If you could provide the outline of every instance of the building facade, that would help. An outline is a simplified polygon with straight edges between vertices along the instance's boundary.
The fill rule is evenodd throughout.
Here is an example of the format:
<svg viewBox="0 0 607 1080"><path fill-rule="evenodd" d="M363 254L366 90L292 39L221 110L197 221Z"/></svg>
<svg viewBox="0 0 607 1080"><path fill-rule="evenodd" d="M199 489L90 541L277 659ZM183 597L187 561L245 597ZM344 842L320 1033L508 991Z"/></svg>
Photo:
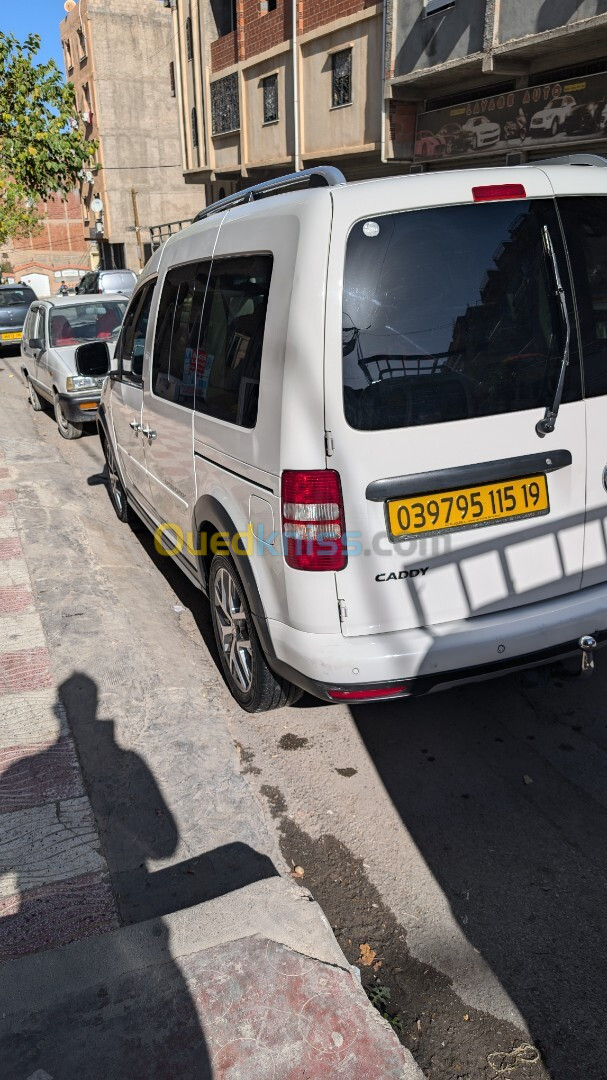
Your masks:
<svg viewBox="0 0 607 1080"><path fill-rule="evenodd" d="M204 191L187 183L183 170L177 103L164 79L173 47L170 14L159 0L82 0L67 13L60 26L67 79L74 85L79 121L88 139L99 141L94 161L84 170L80 189L82 231L91 253L90 264L139 270L150 252L148 225L158 222L191 217L204 206Z"/></svg>
<svg viewBox="0 0 607 1080"><path fill-rule="evenodd" d="M395 134L393 155L422 169L477 163L496 164L514 163L577 152L607 153L607 0L386 0L386 96ZM398 116L409 116L413 107L417 111L415 138L409 126L399 131Z"/></svg>
<svg viewBox="0 0 607 1080"><path fill-rule="evenodd" d="M382 169L384 4L371 0L226 0L172 0L175 53L166 76L167 85L175 86L179 110L184 172L188 179L207 186L209 198L217 199L237 188L297 169L333 162L350 178L375 175Z"/></svg>
<svg viewBox="0 0 607 1080"><path fill-rule="evenodd" d="M24 280L31 281L38 295L50 295L56 293L64 279L67 285L74 285L89 267L88 246L83 235L79 192L71 192L65 200L55 196L39 206L39 229L31 236L8 241L3 247L0 257L5 278L17 281Z"/></svg>

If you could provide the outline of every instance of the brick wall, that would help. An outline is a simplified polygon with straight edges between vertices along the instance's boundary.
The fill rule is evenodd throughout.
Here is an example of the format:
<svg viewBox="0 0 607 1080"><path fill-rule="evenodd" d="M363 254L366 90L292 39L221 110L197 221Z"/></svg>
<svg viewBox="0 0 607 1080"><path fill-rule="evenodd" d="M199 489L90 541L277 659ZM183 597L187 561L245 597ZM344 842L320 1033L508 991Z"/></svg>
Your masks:
<svg viewBox="0 0 607 1080"><path fill-rule="evenodd" d="M219 38L211 43L211 69L214 72L233 65L238 60L237 49L237 38L236 31Z"/></svg>
<svg viewBox="0 0 607 1080"><path fill-rule="evenodd" d="M84 239L84 233L78 193L71 192L65 202L59 198L53 198L39 206L40 228L38 232L15 243L21 252L34 252L38 255L49 253L64 255L87 252L87 244Z"/></svg>
<svg viewBox="0 0 607 1080"><path fill-rule="evenodd" d="M276 10L263 13L260 0L242 0L245 47L245 58L257 55L289 39L291 32L291 4L286 0L277 0Z"/></svg>
<svg viewBox="0 0 607 1080"><path fill-rule="evenodd" d="M378 0L305 0L304 4L300 3L301 32L306 33L322 25L356 14L361 11L376 4Z"/></svg>
<svg viewBox="0 0 607 1080"><path fill-rule="evenodd" d="M237 60L247 59L262 53L291 38L291 0L278 0L275 11L265 11L261 0L238 0L237 5L238 30L218 39L211 44L211 61L213 73L234 64ZM323 25L355 14L375 4L378 0L298 0L298 33L305 33Z"/></svg>

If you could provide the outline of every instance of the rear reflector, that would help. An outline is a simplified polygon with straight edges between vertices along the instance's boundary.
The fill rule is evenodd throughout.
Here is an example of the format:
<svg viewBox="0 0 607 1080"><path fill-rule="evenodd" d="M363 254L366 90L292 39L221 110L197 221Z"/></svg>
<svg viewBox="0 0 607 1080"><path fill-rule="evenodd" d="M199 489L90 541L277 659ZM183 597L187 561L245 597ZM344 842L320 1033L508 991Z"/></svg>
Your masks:
<svg viewBox="0 0 607 1080"><path fill-rule="evenodd" d="M377 687L365 689L347 690L329 689L328 692L330 698L334 700L346 701L353 700L367 700L390 697L407 691L407 683L399 685L396 685L378 688Z"/></svg>
<svg viewBox="0 0 607 1080"><path fill-rule="evenodd" d="M297 471L288 469L282 475L282 521L283 543L286 563L292 568L313 571L336 571L344 568L347 561L345 542L345 523L339 474L334 470Z"/></svg>
<svg viewBox="0 0 607 1080"><path fill-rule="evenodd" d="M523 184L502 184L500 185L490 185L473 187L472 192L474 201L479 202L526 198L526 192Z"/></svg>

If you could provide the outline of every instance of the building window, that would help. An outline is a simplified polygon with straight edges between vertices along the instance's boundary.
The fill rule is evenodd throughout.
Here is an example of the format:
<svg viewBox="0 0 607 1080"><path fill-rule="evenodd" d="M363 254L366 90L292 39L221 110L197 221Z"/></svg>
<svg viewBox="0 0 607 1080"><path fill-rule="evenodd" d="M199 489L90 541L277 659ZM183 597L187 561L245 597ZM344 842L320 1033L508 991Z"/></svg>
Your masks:
<svg viewBox="0 0 607 1080"><path fill-rule="evenodd" d="M195 149L199 146L198 138L197 110L194 106L191 111L192 144Z"/></svg>
<svg viewBox="0 0 607 1080"><path fill-rule="evenodd" d="M175 76L175 67L174 62L170 62L169 67L170 89L171 96L174 97L176 96Z"/></svg>
<svg viewBox="0 0 607 1080"><path fill-rule="evenodd" d="M260 13L263 14L276 10L277 4L277 0L260 0Z"/></svg>
<svg viewBox="0 0 607 1080"><path fill-rule="evenodd" d="M71 49L71 45L69 39L66 39L63 44L64 44L65 58L66 66L69 73L73 70L73 62Z"/></svg>
<svg viewBox="0 0 607 1080"><path fill-rule="evenodd" d="M332 107L339 107L352 103L352 51L350 47L333 53L331 58L332 66Z"/></svg>
<svg viewBox="0 0 607 1080"><path fill-rule="evenodd" d="M235 72L211 83L211 90L212 134L216 135L236 130L240 128L239 107L238 76Z"/></svg>
<svg viewBox="0 0 607 1080"><path fill-rule="evenodd" d="M79 48L79 56L80 60L85 59L87 55L87 47L86 38L83 27L79 26L77 29L77 33Z"/></svg>
<svg viewBox="0 0 607 1080"><path fill-rule="evenodd" d="M453 8L455 5L455 0L425 0L424 7L424 16L426 17L449 8Z"/></svg>
<svg viewBox="0 0 607 1080"><path fill-rule="evenodd" d="M222 37L236 30L237 21L236 4L236 0L210 0L211 10L215 25L217 37Z"/></svg>
<svg viewBox="0 0 607 1080"><path fill-rule="evenodd" d="M262 79L263 101L263 120L264 124L276 122L279 118L278 107L278 75L274 73Z"/></svg>
<svg viewBox="0 0 607 1080"><path fill-rule="evenodd" d="M187 60L189 61L193 59L193 48L192 25L192 19L188 16L185 25L186 47Z"/></svg>

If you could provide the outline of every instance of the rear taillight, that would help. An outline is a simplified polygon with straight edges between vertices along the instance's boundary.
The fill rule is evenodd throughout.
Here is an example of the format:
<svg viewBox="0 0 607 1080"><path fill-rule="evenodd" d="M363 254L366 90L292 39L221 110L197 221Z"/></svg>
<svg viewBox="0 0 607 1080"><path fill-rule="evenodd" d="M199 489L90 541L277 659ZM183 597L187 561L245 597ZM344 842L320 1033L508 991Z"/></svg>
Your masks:
<svg viewBox="0 0 607 1080"><path fill-rule="evenodd" d="M315 571L336 571L344 568L347 561L343 504L339 474L333 470L295 471L287 469L282 476L282 527L284 552L287 565L295 569Z"/></svg>

